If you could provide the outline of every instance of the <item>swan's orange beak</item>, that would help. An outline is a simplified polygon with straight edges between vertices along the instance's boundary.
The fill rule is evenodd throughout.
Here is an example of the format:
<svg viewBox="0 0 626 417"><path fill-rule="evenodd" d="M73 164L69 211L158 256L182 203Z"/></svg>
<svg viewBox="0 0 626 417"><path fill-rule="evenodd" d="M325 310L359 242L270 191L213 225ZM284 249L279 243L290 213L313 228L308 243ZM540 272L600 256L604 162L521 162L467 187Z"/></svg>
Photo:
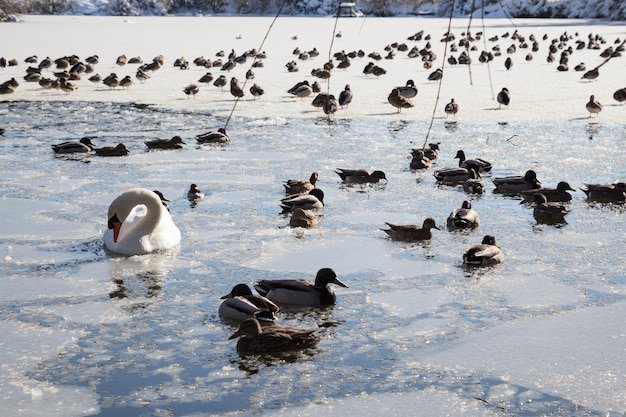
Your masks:
<svg viewBox="0 0 626 417"><path fill-rule="evenodd" d="M109 219L108 224L108 228L113 230L113 238L114 242L117 242L122 222L120 222L117 216L117 214L115 214Z"/></svg>

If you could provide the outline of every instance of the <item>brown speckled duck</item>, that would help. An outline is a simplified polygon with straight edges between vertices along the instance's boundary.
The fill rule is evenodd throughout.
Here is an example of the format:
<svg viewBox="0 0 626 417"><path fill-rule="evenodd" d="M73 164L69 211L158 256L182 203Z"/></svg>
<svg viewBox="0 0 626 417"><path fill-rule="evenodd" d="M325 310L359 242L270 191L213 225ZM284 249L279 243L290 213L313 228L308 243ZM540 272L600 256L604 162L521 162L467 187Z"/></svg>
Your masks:
<svg viewBox="0 0 626 417"><path fill-rule="evenodd" d="M533 190L525 191L520 193L523 199L523 202L531 202L533 199L535 194L539 193L543 194L546 198L548 202L568 202L572 200L572 196L566 191L575 191L566 181L562 181L558 183L556 188L541 188Z"/></svg>
<svg viewBox="0 0 626 417"><path fill-rule="evenodd" d="M546 198L546 196L541 193L535 193L533 197L534 208L533 209L533 215L536 220L541 223L554 224L565 223L565 216L568 212L566 208L562 203L554 202L549 203Z"/></svg>
<svg viewBox="0 0 626 417"><path fill-rule="evenodd" d="M180 136L175 136L170 139L157 139L149 141L144 142L148 149L182 149L185 143Z"/></svg>
<svg viewBox="0 0 626 417"><path fill-rule="evenodd" d="M587 196L589 201L592 201L602 203L622 203L626 202L626 183L622 182L618 182L613 184L586 184L586 188L581 188Z"/></svg>
<svg viewBox="0 0 626 417"><path fill-rule="evenodd" d="M115 157L126 156L130 154L130 152L123 143L121 143L115 146L108 146L94 149L96 155L104 157Z"/></svg>
<svg viewBox="0 0 626 417"><path fill-rule="evenodd" d="M298 179L290 179L283 183L285 190L286 195L290 195L307 193L311 190L315 188L319 177L319 172L313 172L308 180Z"/></svg>
<svg viewBox="0 0 626 417"><path fill-rule="evenodd" d="M305 330L287 327L269 326L262 328L257 319L250 318L241 322L238 329L229 339L239 338L236 346L238 353L249 354L268 354L299 350L315 347L320 340L319 336L315 334L316 329Z"/></svg>
<svg viewBox="0 0 626 417"><path fill-rule="evenodd" d="M431 229L435 229L439 230L434 219L429 217L425 219L422 226L412 225L398 225L385 222L390 229L382 229L391 239L395 240L413 242L432 239L432 233Z"/></svg>
<svg viewBox="0 0 626 417"><path fill-rule="evenodd" d="M346 169L338 168L335 172L339 175L343 182L348 183L358 184L373 183L377 183L383 179L387 180L386 176L384 172L379 170L371 171L372 172L362 169Z"/></svg>
<svg viewBox="0 0 626 417"><path fill-rule="evenodd" d="M394 88L388 96L388 101L393 107L397 108L397 113L400 113L403 108L410 108L414 106L407 98L401 96L397 88Z"/></svg>

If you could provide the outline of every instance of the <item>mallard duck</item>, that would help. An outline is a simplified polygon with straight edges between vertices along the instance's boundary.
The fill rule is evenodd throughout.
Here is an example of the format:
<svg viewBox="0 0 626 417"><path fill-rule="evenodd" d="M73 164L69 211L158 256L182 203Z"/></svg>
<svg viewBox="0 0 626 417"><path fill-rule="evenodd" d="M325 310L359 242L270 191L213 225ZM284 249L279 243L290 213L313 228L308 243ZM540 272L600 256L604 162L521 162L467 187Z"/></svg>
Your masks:
<svg viewBox="0 0 626 417"><path fill-rule="evenodd" d="M195 99L195 95L199 92L200 89L198 85L193 83L192 83L183 88L183 92L189 97L193 96Z"/></svg>
<svg viewBox="0 0 626 417"><path fill-rule="evenodd" d="M225 75L220 75L219 77L214 80L213 84L215 87L222 88L228 83L227 79Z"/></svg>
<svg viewBox="0 0 626 417"><path fill-rule="evenodd" d="M459 167L465 168L469 169L470 168L476 168L478 173L489 173L492 168L492 164L489 162L481 158L467 159L463 150L458 150L454 158L459 160Z"/></svg>
<svg viewBox="0 0 626 417"><path fill-rule="evenodd" d="M398 90L399 95L407 99L413 98L414 97L418 94L418 90L415 86L414 80L410 79L409 79L404 86L399 86L394 88Z"/></svg>
<svg viewBox="0 0 626 417"><path fill-rule="evenodd" d="M389 227L389 229L382 229L388 236L394 240L404 241L408 241L412 242L417 241L428 240L432 238L432 234L431 229L441 230L436 225L435 219L429 217L425 219L422 226L412 225L398 225L385 222Z"/></svg>
<svg viewBox="0 0 626 417"><path fill-rule="evenodd" d="M329 116L334 114L339 108L339 104L337 100L334 95L330 94L329 94L326 99L323 103L322 108L324 113Z"/></svg>
<svg viewBox="0 0 626 417"><path fill-rule="evenodd" d="M486 193L486 187L480 176L474 168L470 168L468 171L469 176L463 183L463 188L466 193L471 194L477 194L481 195Z"/></svg>
<svg viewBox="0 0 626 417"><path fill-rule="evenodd" d="M457 167L455 168L444 168L434 171L433 175L439 183L449 185L456 185L465 182L470 176L470 170L465 168Z"/></svg>
<svg viewBox="0 0 626 417"><path fill-rule="evenodd" d="M191 184L189 190L187 194L187 198L190 200L198 200L204 198L204 192L202 192L196 184Z"/></svg>
<svg viewBox="0 0 626 417"><path fill-rule="evenodd" d="M334 270L330 268L323 268L318 271L314 282L310 280L304 279L263 280L253 283L254 288L262 295L273 301L280 306L319 306L334 305L336 302L336 296L329 284L334 284L345 288L349 287L339 280Z"/></svg>
<svg viewBox="0 0 626 417"><path fill-rule="evenodd" d="M297 208L308 209L322 209L324 206L324 194L322 190L318 188L314 188L307 193L308 194L293 195L282 199L280 205L285 212L292 211Z"/></svg>
<svg viewBox="0 0 626 417"><path fill-rule="evenodd" d="M618 182L613 184L586 184L586 188L581 188L585 193L590 201L593 201L601 203L624 203L626 200L626 183L622 182Z"/></svg>
<svg viewBox="0 0 626 417"><path fill-rule="evenodd" d="M397 108L397 113L400 113L402 108L410 108L414 106L408 99L400 95L398 89L394 88L388 96L388 101L393 107Z"/></svg>
<svg viewBox="0 0 626 417"><path fill-rule="evenodd" d="M508 106L510 102L511 96L510 91L506 88L502 88L502 90L498 93L497 97L497 101L499 104L499 108L503 107L501 106L503 105Z"/></svg>
<svg viewBox="0 0 626 417"><path fill-rule="evenodd" d="M496 186L495 192L516 194L523 191L534 190L541 188L541 184L537 177L536 173L532 170L528 170L523 176L514 176L494 178L493 182Z"/></svg>
<svg viewBox="0 0 626 417"><path fill-rule="evenodd" d="M572 200L572 196L566 191L576 191L566 182L562 181L558 183L556 188L541 188L534 190L520 192L522 196L525 203L532 201L535 193L539 193L543 194L546 198L548 202L568 202Z"/></svg>
<svg viewBox="0 0 626 417"><path fill-rule="evenodd" d="M237 284L232 289L230 293L221 297L223 301L219 308L219 314L222 319L238 321L242 321L250 318L254 318L260 321L272 322L276 319L275 314L279 311L279 307L274 303L265 297L254 294L248 285L244 284Z"/></svg>
<svg viewBox="0 0 626 417"><path fill-rule="evenodd" d="M591 95L588 102L586 104L586 108L590 115L591 118L593 114L598 115L602 110L602 105L596 100L594 95Z"/></svg>
<svg viewBox="0 0 626 417"><path fill-rule="evenodd" d="M225 128L220 128L215 132L207 132L202 134L196 135L196 139L199 144L218 144L223 145L228 144L229 140L229 136L226 132Z"/></svg>
<svg viewBox="0 0 626 417"><path fill-rule="evenodd" d="M438 155L439 148L440 142L436 142L438 143L429 143L427 147L417 148L415 148L411 150L411 155L412 153L413 157L415 152L419 151L423 152L424 156L430 160L431 161L437 159Z"/></svg>
<svg viewBox="0 0 626 417"><path fill-rule="evenodd" d="M503 254L493 235L485 235L483 238L482 243L471 246L463 255L463 264L470 266L488 266L498 264L503 262L504 258Z"/></svg>
<svg viewBox="0 0 626 417"><path fill-rule="evenodd" d="M546 196L541 193L535 193L533 197L533 202L535 205L533 211L533 215L536 220L541 223L555 224L556 223L565 223L565 216L567 213L567 209L562 203L556 202L548 203Z"/></svg>
<svg viewBox="0 0 626 417"><path fill-rule="evenodd" d="M345 85L344 90L340 92L338 99L338 103L341 108L347 107L351 102L353 98L353 93L352 93L350 85Z"/></svg>
<svg viewBox="0 0 626 417"><path fill-rule="evenodd" d="M444 110L446 114L447 115L451 115L455 116L458 111L459 111L459 107L457 103L455 101L453 97L450 102L446 104Z"/></svg>
<svg viewBox="0 0 626 417"><path fill-rule="evenodd" d="M377 183L383 179L387 180L385 173L383 171L377 170L371 172L363 169L344 169L338 168L335 172L339 175L343 182L348 183L364 184L365 183Z"/></svg>
<svg viewBox="0 0 626 417"><path fill-rule="evenodd" d="M248 354L267 354L311 348L315 347L320 338L315 333L316 329L304 330L286 327L270 326L262 328L257 319L250 318L241 322L238 329L229 339L234 339L239 337L236 347L239 353Z"/></svg>
<svg viewBox="0 0 626 417"><path fill-rule="evenodd" d="M292 88L291 87L288 91L289 94L293 95L302 99L311 95L313 91L312 88L307 80L295 84Z"/></svg>
<svg viewBox="0 0 626 417"><path fill-rule="evenodd" d="M431 161L423 155L425 153L420 150L414 150L412 153L412 159L409 165L410 169L413 170L428 169L431 165Z"/></svg>
<svg viewBox="0 0 626 417"><path fill-rule="evenodd" d="M130 154L130 152L123 143L121 143L115 146L108 146L94 149L96 155L106 157L111 157L126 156Z"/></svg>
<svg viewBox="0 0 626 417"><path fill-rule="evenodd" d="M239 81L236 77L232 77L230 81L230 89L231 95L236 98L240 98L244 96L244 92L241 85Z"/></svg>
<svg viewBox="0 0 626 417"><path fill-rule="evenodd" d="M182 149L185 143L180 136L175 136L170 139L157 139L149 141L144 142L148 149Z"/></svg>
<svg viewBox="0 0 626 417"><path fill-rule="evenodd" d="M620 105L625 102L626 102L626 88L620 88L614 92L613 97Z"/></svg>
<svg viewBox="0 0 626 417"><path fill-rule="evenodd" d="M458 208L452 211L447 219L447 226L449 230L461 229L468 228L475 228L479 226L480 222L478 214L471 206L471 202L467 200L462 203L461 208Z"/></svg>
<svg viewBox="0 0 626 417"><path fill-rule="evenodd" d="M442 79L443 73L441 69L439 68L433 72L429 74L428 79L430 81L438 81Z"/></svg>
<svg viewBox="0 0 626 417"><path fill-rule="evenodd" d="M255 83L250 87L250 92L254 99L261 96L265 93L264 89Z"/></svg>
<svg viewBox="0 0 626 417"><path fill-rule="evenodd" d="M91 141L90 137L84 137L77 141L67 141L59 144L55 144L51 145L53 152L59 154L82 153L88 153L93 151L95 145Z"/></svg>
<svg viewBox="0 0 626 417"><path fill-rule="evenodd" d="M292 215L290 219L290 226L294 228L297 227L307 228L316 227L319 222L318 218L316 214L310 210L306 210L299 207L294 209Z"/></svg>
<svg viewBox="0 0 626 417"><path fill-rule="evenodd" d="M307 193L311 190L315 188L319 176L319 172L313 172L308 180L296 179L290 179L283 183L285 190L286 195L290 195Z"/></svg>

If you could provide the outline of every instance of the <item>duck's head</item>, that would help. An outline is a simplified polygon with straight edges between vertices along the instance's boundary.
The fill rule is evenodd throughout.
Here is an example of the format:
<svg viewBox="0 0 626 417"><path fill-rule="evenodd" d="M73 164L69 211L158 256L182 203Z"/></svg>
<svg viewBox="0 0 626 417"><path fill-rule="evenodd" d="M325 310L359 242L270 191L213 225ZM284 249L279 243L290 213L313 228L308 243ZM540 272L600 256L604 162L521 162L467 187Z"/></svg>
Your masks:
<svg viewBox="0 0 626 417"><path fill-rule="evenodd" d="M462 203L462 208L465 209L471 209L471 202L468 200L467 200Z"/></svg>
<svg viewBox="0 0 626 417"><path fill-rule="evenodd" d="M337 276L334 270L330 268L321 268L317 273L315 280L315 287L322 288L329 284L335 284L348 289L348 286L340 281Z"/></svg>
<svg viewBox="0 0 626 417"><path fill-rule="evenodd" d="M496 242L496 240L494 236L492 235L486 235L483 237L482 244L491 245L493 245L499 247L499 246Z"/></svg>
<svg viewBox="0 0 626 417"><path fill-rule="evenodd" d="M249 286L245 284L236 284L232 289L230 293L220 297L220 299L224 299L231 298L238 296L242 296L253 295L253 294Z"/></svg>
<svg viewBox="0 0 626 417"><path fill-rule="evenodd" d="M440 230L440 229L436 224L436 222L434 218L428 217L430 218L426 218L423 223L423 229L435 229Z"/></svg>
<svg viewBox="0 0 626 417"><path fill-rule="evenodd" d="M537 204L547 204L547 199L545 195L540 193L535 193L533 196L533 202Z"/></svg>
<svg viewBox="0 0 626 417"><path fill-rule="evenodd" d="M376 178L380 180L383 179L387 180L386 176L384 172L379 170L376 170L372 172L372 177Z"/></svg>
<svg viewBox="0 0 626 417"><path fill-rule="evenodd" d="M310 189L309 194L315 196L318 200L323 202L324 196L324 194L322 190L318 188L315 188L311 190Z"/></svg>
<svg viewBox="0 0 626 417"><path fill-rule="evenodd" d="M455 159L460 159L461 161L465 161L465 155L463 150L458 150L454 158Z"/></svg>
<svg viewBox="0 0 626 417"><path fill-rule="evenodd" d="M571 191L577 191L571 187L567 182L563 181L562 181L557 184L557 190L562 191L570 190Z"/></svg>
<svg viewBox="0 0 626 417"><path fill-rule="evenodd" d="M256 319L252 318L248 318L241 322L237 331L229 337L229 340L242 336L253 338L257 336L262 333L262 328L260 324Z"/></svg>

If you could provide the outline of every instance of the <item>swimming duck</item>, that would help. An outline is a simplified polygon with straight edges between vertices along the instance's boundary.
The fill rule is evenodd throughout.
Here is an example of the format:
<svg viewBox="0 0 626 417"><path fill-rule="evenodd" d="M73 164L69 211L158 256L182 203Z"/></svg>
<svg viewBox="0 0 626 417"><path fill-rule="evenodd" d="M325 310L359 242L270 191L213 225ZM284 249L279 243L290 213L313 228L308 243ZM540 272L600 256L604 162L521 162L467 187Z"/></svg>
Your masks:
<svg viewBox="0 0 626 417"><path fill-rule="evenodd" d="M84 137L77 141L69 141L58 144L50 145L55 153L60 154L81 153L85 153L92 152L95 145L91 141L90 137Z"/></svg>
<svg viewBox="0 0 626 417"><path fill-rule="evenodd" d="M412 153L412 159L409 165L410 169L413 170L428 169L431 165L431 161L424 156L424 152L420 150L414 150Z"/></svg>
<svg viewBox="0 0 626 417"><path fill-rule="evenodd" d="M469 176L463 183L463 188L466 193L471 194L477 194L481 195L486 193L486 187L480 176L474 168L470 168L468 171Z"/></svg>
<svg viewBox="0 0 626 417"><path fill-rule="evenodd" d="M534 190L520 192L523 198L523 202L528 202L532 201L535 193L539 193L543 194L546 198L548 202L568 202L572 200L572 196L566 191L576 191L566 182L562 181L558 183L556 188L541 188Z"/></svg>
<svg viewBox="0 0 626 417"><path fill-rule="evenodd" d="M220 128L215 132L207 132L202 134L196 135L196 139L198 143L203 144L209 143L214 144L228 144L229 140L229 137L226 132L224 128Z"/></svg>
<svg viewBox="0 0 626 417"><path fill-rule="evenodd" d="M470 228L474 228L479 226L480 222L478 214L471 206L471 202L467 200L462 203L461 208L458 208L452 211L447 219L447 226L449 230L461 229Z"/></svg>
<svg viewBox="0 0 626 417"><path fill-rule="evenodd" d="M111 157L126 156L130 154L130 152L123 143L121 143L115 146L108 146L94 149L96 155L106 157Z"/></svg>
<svg viewBox="0 0 626 417"><path fill-rule="evenodd" d="M432 161L438 158L438 154L440 142L436 142L438 143L429 143L427 147L417 148L411 149L411 153L413 156L415 152L419 151L423 152L424 156L430 160Z"/></svg>
<svg viewBox="0 0 626 417"><path fill-rule="evenodd" d="M406 82L405 86L399 86L394 88L398 90L399 95L405 98L409 99L414 97L418 94L418 90L415 86L414 80L410 79Z"/></svg>
<svg viewBox="0 0 626 417"><path fill-rule="evenodd" d="M338 100L338 103L341 108L347 107L351 102L353 98L353 94L351 90L350 85L345 85L344 90L340 92Z"/></svg>
<svg viewBox="0 0 626 417"><path fill-rule="evenodd" d="M319 172L313 172L308 180L296 179L290 179L283 183L285 190L286 195L290 195L307 193L311 190L315 188L319 176Z"/></svg>
<svg viewBox="0 0 626 417"><path fill-rule="evenodd" d="M318 270L314 283L312 280L304 279L263 280L253 283L254 288L262 295L273 301L280 306L321 306L334 305L336 302L336 296L329 284L334 284L348 289L348 286L339 280L334 270L330 268L323 268Z"/></svg>
<svg viewBox="0 0 626 417"><path fill-rule="evenodd" d="M537 177L536 173L532 170L528 170L523 176L514 176L494 178L493 182L496 186L495 192L508 193L516 194L523 191L534 190L541 188L541 184Z"/></svg>
<svg viewBox="0 0 626 417"><path fill-rule="evenodd" d="M221 297L223 301L219 308L219 314L222 319L237 321L241 321L251 318L266 322L272 322L276 319L275 314L279 311L279 307L274 303L268 299L262 296L254 294L248 285L244 284L237 284L232 288L231 292Z"/></svg>
<svg viewBox="0 0 626 417"><path fill-rule="evenodd" d="M463 255L463 264L470 266L488 266L498 264L503 262L504 258L503 254L493 235L485 235L483 238L482 243L471 246Z"/></svg>
<svg viewBox="0 0 626 417"><path fill-rule="evenodd" d="M198 200L204 198L204 192L201 191L196 184L191 184L189 190L187 194L187 198L190 200Z"/></svg>
<svg viewBox="0 0 626 417"><path fill-rule="evenodd" d="M312 348L316 346L320 338L314 332L317 330L304 330L287 327L269 326L263 329L257 319L250 318L241 322L238 329L229 339L234 339L239 337L236 347L238 352L244 354L268 354Z"/></svg>
<svg viewBox="0 0 626 417"><path fill-rule="evenodd" d="M593 114L596 114L596 117L602 110L602 105L596 100L594 95L591 95L588 102L586 104L586 108L590 115L591 118Z"/></svg>
<svg viewBox="0 0 626 417"><path fill-rule="evenodd" d="M457 103L455 101L453 97L450 102L446 104L444 110L446 114L447 115L451 115L455 116L458 111L459 111L459 107Z"/></svg>
<svg viewBox="0 0 626 417"><path fill-rule="evenodd" d="M590 201L593 201L601 203L624 203L626 200L626 183L622 182L618 182L613 184L586 184L586 188L581 188L585 193Z"/></svg>
<svg viewBox="0 0 626 417"><path fill-rule="evenodd" d="M465 168L457 167L455 168L444 168L434 171L433 175L439 183L449 185L456 185L465 182L470 176L470 170Z"/></svg>
<svg viewBox="0 0 626 417"><path fill-rule="evenodd" d="M567 209L562 203L556 202L548 203L546 196L541 193L535 193L533 197L533 202L535 205L533 211L533 215L536 220L541 223L555 224L558 223L565 223L565 216L567 213Z"/></svg>
<svg viewBox="0 0 626 417"><path fill-rule="evenodd" d="M499 104L499 108L503 107L501 106L503 105L508 106L510 102L511 96L510 91L506 88L502 88L502 90L498 93L497 97L497 101Z"/></svg>
<svg viewBox="0 0 626 417"><path fill-rule="evenodd" d="M175 136L170 139L158 139L144 142L148 149L182 149L185 143L180 136Z"/></svg>
<svg viewBox="0 0 626 417"><path fill-rule="evenodd" d="M104 244L107 249L118 254L130 256L150 253L159 250L169 249L179 245L181 238L180 231L173 222L168 210L163 205L160 197L153 191L147 189L137 188L126 191L112 201L108 210L108 225L103 237Z"/></svg>
<svg viewBox="0 0 626 417"><path fill-rule="evenodd" d="M387 180L385 173L383 171L377 170L371 172L363 169L344 169L339 168L334 172L339 175L343 182L348 183L355 183L359 184L370 183L377 183L383 179Z"/></svg>
<svg viewBox="0 0 626 417"><path fill-rule="evenodd" d="M476 168L478 173L489 173L492 168L492 164L489 162L481 158L476 158L468 160L466 159L465 154L463 150L458 150L454 158L459 160L459 167L470 169L469 168Z"/></svg>
<svg viewBox="0 0 626 417"><path fill-rule="evenodd" d="M392 106L397 108L397 113L400 113L402 108L410 108L414 106L408 99L400 95L398 89L394 88L388 96L388 101Z"/></svg>
<svg viewBox="0 0 626 417"><path fill-rule="evenodd" d="M412 225L398 225L385 222L389 227L389 229L382 229L388 236L394 240L414 242L417 241L428 240L432 238L432 234L431 229L441 230L436 225L435 219L429 217L425 219L422 226Z"/></svg>
<svg viewBox="0 0 626 417"><path fill-rule="evenodd" d="M318 188L314 188L307 193L308 194L293 195L282 199L280 205L283 209L283 211L292 211L297 208L308 209L322 209L324 206L324 194L322 190Z"/></svg>
<svg viewBox="0 0 626 417"><path fill-rule="evenodd" d="M319 222L318 218L316 214L310 210L306 210L299 207L294 209L292 215L290 219L290 226L293 228L297 227L308 228L316 227Z"/></svg>

